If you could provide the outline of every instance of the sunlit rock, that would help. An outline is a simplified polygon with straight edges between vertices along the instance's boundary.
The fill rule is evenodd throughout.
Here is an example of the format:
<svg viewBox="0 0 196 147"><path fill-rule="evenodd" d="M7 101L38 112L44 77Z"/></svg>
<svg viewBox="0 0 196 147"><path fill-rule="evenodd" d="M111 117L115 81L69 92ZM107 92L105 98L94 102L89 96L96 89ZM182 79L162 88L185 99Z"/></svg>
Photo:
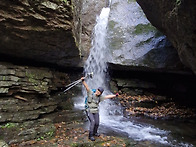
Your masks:
<svg viewBox="0 0 196 147"><path fill-rule="evenodd" d="M164 72L173 71L177 72L184 71L184 67L180 60L176 51L172 46L165 36L154 27L150 23L145 16L145 15L139 5L134 1L125 1L113 0L112 2L110 15L109 19L108 28L107 43L111 53L111 57L107 57L109 62L109 66L112 69L117 70L120 68L126 70L133 70L138 69L144 71L148 70L155 71L162 71Z"/></svg>
<svg viewBox="0 0 196 147"><path fill-rule="evenodd" d="M184 0L172 0L174 1L168 0L163 1L149 0L137 0L137 1L140 5L144 11L147 17L154 26L156 27L165 34L177 51L180 59L183 63L185 65L191 69L195 74L196 72L196 32L195 28L196 20L195 18L196 14L196 1L194 0L182 1Z"/></svg>

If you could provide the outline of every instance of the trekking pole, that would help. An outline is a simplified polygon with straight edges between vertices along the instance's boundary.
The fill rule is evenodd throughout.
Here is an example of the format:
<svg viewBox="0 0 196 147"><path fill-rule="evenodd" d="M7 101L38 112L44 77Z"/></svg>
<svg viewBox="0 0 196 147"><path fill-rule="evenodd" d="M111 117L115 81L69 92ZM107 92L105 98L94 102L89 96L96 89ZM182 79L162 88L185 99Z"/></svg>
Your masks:
<svg viewBox="0 0 196 147"><path fill-rule="evenodd" d="M66 92L67 91L82 81L81 79L79 80L66 89L63 91Z"/></svg>
<svg viewBox="0 0 196 147"><path fill-rule="evenodd" d="M64 87L69 87L73 85L75 85L75 83L81 82L81 79L80 79L78 80L77 80L73 82L66 86ZM93 74L94 73L88 73L85 77L85 78L89 77L92 78Z"/></svg>
<svg viewBox="0 0 196 147"><path fill-rule="evenodd" d="M66 86L64 87L69 87L76 83L78 83L81 79L78 80L73 82Z"/></svg>
<svg viewBox="0 0 196 147"><path fill-rule="evenodd" d="M79 80L77 80L73 82L66 86L64 86L68 88L63 91L64 93L76 85L82 81L80 78ZM93 71L92 73L88 73L85 77L85 78L89 77L92 78L93 76Z"/></svg>

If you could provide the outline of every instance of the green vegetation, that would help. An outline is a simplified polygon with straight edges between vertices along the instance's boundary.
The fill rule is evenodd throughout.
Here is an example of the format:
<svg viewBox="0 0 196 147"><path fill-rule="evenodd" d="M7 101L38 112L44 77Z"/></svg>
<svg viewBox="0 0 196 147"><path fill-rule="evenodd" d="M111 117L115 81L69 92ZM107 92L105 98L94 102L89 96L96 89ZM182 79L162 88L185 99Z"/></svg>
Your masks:
<svg viewBox="0 0 196 147"><path fill-rule="evenodd" d="M28 73L26 70L26 77L27 77L29 82L34 83L35 86L36 84L36 86L40 84L38 80L36 80L36 75L31 73Z"/></svg>
<svg viewBox="0 0 196 147"><path fill-rule="evenodd" d="M111 36L110 41L110 48L114 49L118 49L121 48L124 43L124 37L123 39L124 34L123 30L119 27L115 27L118 23L112 20L111 21L110 20L108 24L109 28L108 26L110 32L113 32L109 35Z"/></svg>
<svg viewBox="0 0 196 147"><path fill-rule="evenodd" d="M43 140L47 138L51 138L54 134L54 132L52 131L48 131L50 132L46 132L42 137L41 135L38 139L37 137L37 141Z"/></svg>
<svg viewBox="0 0 196 147"><path fill-rule="evenodd" d="M38 138L37 137L37 141L44 140L44 137L42 136Z"/></svg>
<svg viewBox="0 0 196 147"><path fill-rule="evenodd" d="M117 49L121 48L124 43L124 39L117 36L112 38L111 37L110 47L113 49Z"/></svg>
<svg viewBox="0 0 196 147"><path fill-rule="evenodd" d="M71 146L72 147L77 147L81 144L76 143L72 143Z"/></svg>
<svg viewBox="0 0 196 147"><path fill-rule="evenodd" d="M112 20L108 22L108 28L111 30L113 30L115 26L117 23L118 22L116 22Z"/></svg>
<svg viewBox="0 0 196 147"><path fill-rule="evenodd" d="M52 137L54 134L54 132L52 131L48 132L45 134L49 137Z"/></svg>
<svg viewBox="0 0 196 147"><path fill-rule="evenodd" d="M135 2L137 1L135 0L128 0L128 3Z"/></svg>
<svg viewBox="0 0 196 147"><path fill-rule="evenodd" d="M133 30L133 34L137 35L147 33L156 31L156 28L149 23L147 24L139 24L136 26L134 32Z"/></svg>
<svg viewBox="0 0 196 147"><path fill-rule="evenodd" d="M14 123L8 123L3 126L0 127L4 129L5 128L11 128L16 127L16 124Z"/></svg>
<svg viewBox="0 0 196 147"><path fill-rule="evenodd" d="M43 80L46 75L47 77L46 73L41 72L37 73L34 73L37 71L33 71L29 72L27 70L25 74L29 82L33 84L34 88L33 86L34 90L39 91L47 91L48 89L48 85L47 87L48 82L44 81Z"/></svg>
<svg viewBox="0 0 196 147"><path fill-rule="evenodd" d="M0 80L4 81L8 79L7 78L6 76L0 76Z"/></svg>

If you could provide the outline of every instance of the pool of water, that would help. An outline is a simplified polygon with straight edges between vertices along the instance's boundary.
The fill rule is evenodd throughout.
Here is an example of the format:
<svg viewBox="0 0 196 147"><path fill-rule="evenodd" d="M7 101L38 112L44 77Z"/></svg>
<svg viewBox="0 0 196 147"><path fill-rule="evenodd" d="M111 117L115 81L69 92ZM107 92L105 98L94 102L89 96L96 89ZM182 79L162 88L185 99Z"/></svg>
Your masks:
<svg viewBox="0 0 196 147"><path fill-rule="evenodd" d="M188 147L192 147L196 146L196 119L187 119L181 120L177 119L171 120L157 120L149 118L141 117L126 117L123 115L121 107L117 105L111 101L107 101L102 103L101 102L100 113L100 125L99 129L100 133L103 133L109 135L121 136L129 138L132 140L139 142L143 142L147 141L152 146L157 146ZM84 110L83 97L78 97L75 102L75 108L78 109ZM88 128L88 123L87 121L86 128L87 130Z"/></svg>

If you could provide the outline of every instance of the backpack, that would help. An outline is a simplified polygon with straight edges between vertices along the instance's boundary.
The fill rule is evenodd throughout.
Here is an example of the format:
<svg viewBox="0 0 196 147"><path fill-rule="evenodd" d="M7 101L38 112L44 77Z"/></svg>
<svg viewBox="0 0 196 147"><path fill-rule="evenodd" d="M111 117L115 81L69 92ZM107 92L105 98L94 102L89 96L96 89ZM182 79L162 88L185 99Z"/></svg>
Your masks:
<svg viewBox="0 0 196 147"><path fill-rule="evenodd" d="M85 109L88 109L89 106L87 104L88 100L88 96L86 96L85 101ZM96 89L92 89L93 95L96 91Z"/></svg>

